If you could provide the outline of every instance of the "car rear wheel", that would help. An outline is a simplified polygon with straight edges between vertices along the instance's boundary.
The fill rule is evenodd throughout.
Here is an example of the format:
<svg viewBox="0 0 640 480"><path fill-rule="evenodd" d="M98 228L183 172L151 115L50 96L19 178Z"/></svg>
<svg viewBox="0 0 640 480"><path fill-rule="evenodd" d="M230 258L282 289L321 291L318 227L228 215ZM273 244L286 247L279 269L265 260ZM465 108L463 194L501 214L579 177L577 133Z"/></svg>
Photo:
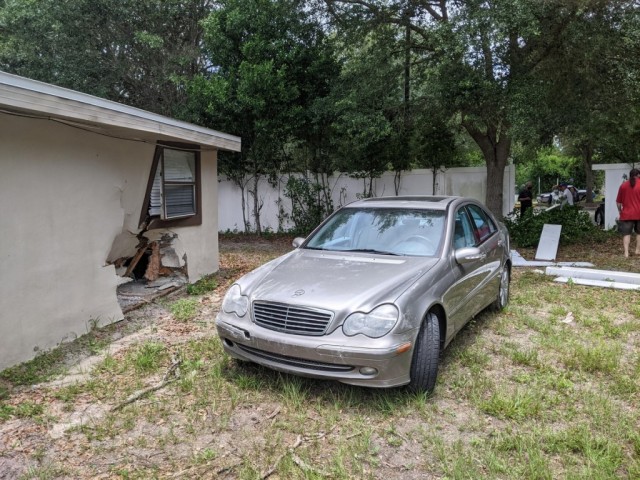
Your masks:
<svg viewBox="0 0 640 480"><path fill-rule="evenodd" d="M504 309L508 303L509 299L510 281L510 272L508 266L509 265L505 265L501 274L498 295L496 299L491 306L494 311L500 311Z"/></svg>
<svg viewBox="0 0 640 480"><path fill-rule="evenodd" d="M435 387L437 375L440 350L440 329L438 317L435 313L429 312L426 317L417 336L412 359L411 365L409 389L415 392L431 392Z"/></svg>

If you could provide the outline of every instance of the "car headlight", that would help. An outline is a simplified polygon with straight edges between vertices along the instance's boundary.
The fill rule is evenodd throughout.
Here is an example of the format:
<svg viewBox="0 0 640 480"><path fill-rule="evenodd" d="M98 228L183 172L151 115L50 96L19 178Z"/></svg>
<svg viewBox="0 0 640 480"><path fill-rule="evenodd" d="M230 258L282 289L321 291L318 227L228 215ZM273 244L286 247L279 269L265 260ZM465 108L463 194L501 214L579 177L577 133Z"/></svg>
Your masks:
<svg viewBox="0 0 640 480"><path fill-rule="evenodd" d="M352 336L361 333L372 338L378 338L384 336L393 328L397 321L399 316L398 309L393 305L387 304L378 307L368 313L357 312L350 315L345 321L343 325L343 331L345 335Z"/></svg>
<svg viewBox="0 0 640 480"><path fill-rule="evenodd" d="M247 313L249 305L249 298L241 293L240 285L234 284L228 291L223 300L222 305L223 311L227 313L234 313L240 317L243 317Z"/></svg>

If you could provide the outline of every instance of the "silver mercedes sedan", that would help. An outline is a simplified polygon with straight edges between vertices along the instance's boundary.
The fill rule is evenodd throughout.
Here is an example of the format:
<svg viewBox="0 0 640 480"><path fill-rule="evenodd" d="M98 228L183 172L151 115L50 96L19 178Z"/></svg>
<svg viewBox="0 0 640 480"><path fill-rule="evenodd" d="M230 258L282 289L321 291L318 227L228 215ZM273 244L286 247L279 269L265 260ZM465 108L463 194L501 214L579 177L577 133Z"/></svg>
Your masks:
<svg viewBox="0 0 640 480"><path fill-rule="evenodd" d="M216 320L217 329L226 352L237 359L254 362L283 372L370 387L392 387L404 385L415 391L432 391L436 381L440 353L467 322L486 307L502 310L508 302L511 264L508 230L480 203L467 197L373 197L355 202L340 209L330 216L305 239L298 238L293 241L294 250L260 267L239 279L227 292Z"/></svg>

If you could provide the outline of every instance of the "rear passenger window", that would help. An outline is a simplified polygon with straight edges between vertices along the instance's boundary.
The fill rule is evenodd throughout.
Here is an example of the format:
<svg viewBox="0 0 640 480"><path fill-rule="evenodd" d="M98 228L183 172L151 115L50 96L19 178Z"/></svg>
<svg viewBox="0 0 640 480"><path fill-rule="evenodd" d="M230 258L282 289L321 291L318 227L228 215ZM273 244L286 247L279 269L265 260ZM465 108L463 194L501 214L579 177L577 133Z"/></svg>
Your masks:
<svg viewBox="0 0 640 480"><path fill-rule="evenodd" d="M468 205L468 209L470 213L476 228L476 234L480 243L492 235L497 229L496 225L494 223L484 210L476 205Z"/></svg>

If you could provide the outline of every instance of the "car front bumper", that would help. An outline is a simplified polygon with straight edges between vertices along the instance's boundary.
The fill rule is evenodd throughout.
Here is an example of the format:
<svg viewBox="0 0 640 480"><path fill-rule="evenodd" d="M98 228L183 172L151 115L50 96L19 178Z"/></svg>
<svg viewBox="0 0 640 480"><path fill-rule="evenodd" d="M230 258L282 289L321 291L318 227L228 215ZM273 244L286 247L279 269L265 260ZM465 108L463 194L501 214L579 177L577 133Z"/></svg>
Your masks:
<svg viewBox="0 0 640 480"><path fill-rule="evenodd" d="M353 385L384 388L408 384L414 340L418 331L409 331L394 335L390 334L379 339L373 339L358 335L354 337L345 337L339 329L331 334L322 336L311 336L293 335L267 329L254 324L247 319L239 319L235 315L222 312L216 317L216 327L225 351L231 356L238 359L257 363L275 370L307 377L334 380Z"/></svg>

